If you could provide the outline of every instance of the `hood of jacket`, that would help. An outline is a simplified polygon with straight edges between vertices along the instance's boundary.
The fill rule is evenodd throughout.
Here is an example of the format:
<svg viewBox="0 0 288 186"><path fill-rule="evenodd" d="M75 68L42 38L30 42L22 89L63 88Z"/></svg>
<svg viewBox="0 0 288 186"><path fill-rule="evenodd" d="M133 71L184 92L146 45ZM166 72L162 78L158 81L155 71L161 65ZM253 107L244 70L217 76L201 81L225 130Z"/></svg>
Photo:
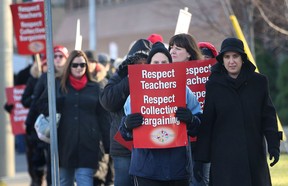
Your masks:
<svg viewBox="0 0 288 186"><path fill-rule="evenodd" d="M226 86L233 84L235 84L235 88L239 88L244 82L248 80L255 71L256 67L250 61L246 61L243 65L241 69L240 73L236 79L231 78L227 73L227 71L222 63L218 62L214 65L211 68L211 74L209 77L209 81L212 82L216 82L222 84Z"/></svg>

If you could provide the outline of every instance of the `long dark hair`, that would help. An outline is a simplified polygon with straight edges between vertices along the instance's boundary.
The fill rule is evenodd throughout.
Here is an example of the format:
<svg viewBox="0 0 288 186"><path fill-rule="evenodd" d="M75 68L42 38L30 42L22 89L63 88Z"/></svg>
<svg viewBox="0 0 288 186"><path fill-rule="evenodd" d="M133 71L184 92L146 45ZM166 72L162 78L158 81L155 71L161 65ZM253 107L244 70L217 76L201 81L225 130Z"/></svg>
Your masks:
<svg viewBox="0 0 288 186"><path fill-rule="evenodd" d="M189 34L186 34L182 33L184 34L179 34L175 35L170 39L169 44L169 51L174 44L179 47L184 48L185 48L190 55L189 61L190 60L198 60L203 58L201 52L201 51L198 46L196 41L193 36Z"/></svg>

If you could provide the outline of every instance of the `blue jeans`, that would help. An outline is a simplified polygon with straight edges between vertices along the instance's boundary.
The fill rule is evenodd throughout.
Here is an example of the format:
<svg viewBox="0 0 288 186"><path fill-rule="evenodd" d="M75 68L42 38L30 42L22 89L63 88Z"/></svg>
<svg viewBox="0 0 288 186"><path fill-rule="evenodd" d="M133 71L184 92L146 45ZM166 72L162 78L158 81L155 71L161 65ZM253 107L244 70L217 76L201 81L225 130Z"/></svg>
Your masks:
<svg viewBox="0 0 288 186"><path fill-rule="evenodd" d="M129 170L131 159L131 157L117 156L112 156L112 157L114 164L115 177L114 178L114 186L133 186L133 180L132 176L129 175Z"/></svg>
<svg viewBox="0 0 288 186"><path fill-rule="evenodd" d="M16 149L17 153L25 153L26 149L26 147L25 136L27 135L23 134L19 134L15 136L15 141Z"/></svg>
<svg viewBox="0 0 288 186"><path fill-rule="evenodd" d="M59 170L60 174L60 185L63 186L73 186L74 184L74 180L76 180L77 186L93 186L93 176L95 172L95 170L90 168L75 168L77 169L71 168L61 168L61 166Z"/></svg>

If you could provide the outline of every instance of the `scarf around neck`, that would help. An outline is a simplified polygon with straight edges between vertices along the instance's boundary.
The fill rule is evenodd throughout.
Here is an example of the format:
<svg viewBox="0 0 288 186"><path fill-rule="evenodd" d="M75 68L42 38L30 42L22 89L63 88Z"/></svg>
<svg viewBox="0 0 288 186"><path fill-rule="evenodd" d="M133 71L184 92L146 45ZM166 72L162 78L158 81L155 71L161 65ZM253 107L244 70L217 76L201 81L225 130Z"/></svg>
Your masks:
<svg viewBox="0 0 288 186"><path fill-rule="evenodd" d="M84 88L88 81L87 77L88 76L84 75L79 79L77 79L70 74L69 76L69 80L71 85L74 89L78 91Z"/></svg>

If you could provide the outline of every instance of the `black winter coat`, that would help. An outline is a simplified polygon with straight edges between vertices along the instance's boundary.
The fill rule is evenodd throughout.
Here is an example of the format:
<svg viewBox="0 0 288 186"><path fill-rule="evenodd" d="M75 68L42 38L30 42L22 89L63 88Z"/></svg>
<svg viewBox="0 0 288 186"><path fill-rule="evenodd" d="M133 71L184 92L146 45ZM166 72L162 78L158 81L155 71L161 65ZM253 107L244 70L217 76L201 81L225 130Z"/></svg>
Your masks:
<svg viewBox="0 0 288 186"><path fill-rule="evenodd" d="M90 168L97 168L98 164L99 146L99 141L102 136L103 144L105 149L109 149L109 139L110 117L109 113L103 109L99 101L100 89L97 83L89 82L84 89L77 91L68 84L68 94L63 93L56 96L64 96L63 106L61 104L61 117L58 130L58 135L59 163L60 167L73 168L85 167Z"/></svg>
<svg viewBox="0 0 288 186"><path fill-rule="evenodd" d="M111 126L110 131L110 155L113 156L131 156L131 151L126 148L113 139L115 138L114 137L119 128L121 120L124 115L124 112L123 107L127 98L129 95L129 86L128 77L121 78L116 72L109 80L107 85L105 87L100 97L100 101L102 105L106 110L111 112L112 118Z"/></svg>
<svg viewBox="0 0 288 186"><path fill-rule="evenodd" d="M38 80L38 78L35 78L33 77L31 75L26 84L26 87L22 96L21 101L24 107L29 108L29 111L25 122L26 128L26 133L28 133L35 132L34 125L35 122L39 114L40 114L38 110L35 105L35 101L33 91L34 93L34 89Z"/></svg>
<svg viewBox="0 0 288 186"><path fill-rule="evenodd" d="M266 158L266 150L264 138L265 135L268 143L268 149L274 148L279 150L280 139L278 133L275 108L272 104L269 94L267 78L260 74L254 72L255 68L253 64L249 62L244 62L241 72L236 80L229 77L225 71L224 66L218 63L212 67L212 72L206 85L206 95L204 108L202 125L200 129L197 144L195 157L196 161L211 162L210 184L214 186L267 186L271 185L270 176Z"/></svg>
<svg viewBox="0 0 288 186"><path fill-rule="evenodd" d="M84 88L78 91L73 88L68 82L67 86L68 92L66 93L61 90L58 79L56 81L56 90L57 112L61 113L58 130L57 129L58 143L59 166L66 168L91 168L95 169L98 167L99 143L101 138L106 152L107 154L109 151L109 131L111 119L110 120L110 115L101 105L99 101L100 88L97 82L88 82ZM45 108L45 103L43 103L43 99L47 100L47 91L41 97L42 103L41 108Z"/></svg>

